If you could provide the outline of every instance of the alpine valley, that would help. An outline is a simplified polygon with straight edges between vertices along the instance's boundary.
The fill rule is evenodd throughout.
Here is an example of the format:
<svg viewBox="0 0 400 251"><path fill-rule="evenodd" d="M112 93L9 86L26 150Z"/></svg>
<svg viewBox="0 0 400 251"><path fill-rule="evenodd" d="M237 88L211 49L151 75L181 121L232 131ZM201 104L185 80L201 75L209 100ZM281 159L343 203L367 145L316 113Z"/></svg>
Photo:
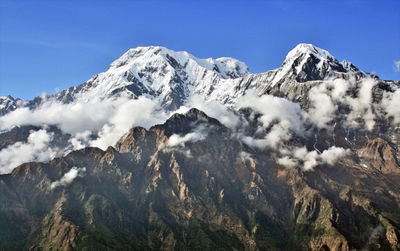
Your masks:
<svg viewBox="0 0 400 251"><path fill-rule="evenodd" d="M31 100L23 100L9 96L0 97L0 250L400 250L400 81L382 80L376 75L365 72L346 60L340 62L327 51L310 44L299 44L289 52L279 68L262 73L252 74L244 63L232 58L200 59L186 52L176 52L160 46L140 47L129 50L111 64L108 70L94 76L84 83L53 94L44 94Z"/></svg>

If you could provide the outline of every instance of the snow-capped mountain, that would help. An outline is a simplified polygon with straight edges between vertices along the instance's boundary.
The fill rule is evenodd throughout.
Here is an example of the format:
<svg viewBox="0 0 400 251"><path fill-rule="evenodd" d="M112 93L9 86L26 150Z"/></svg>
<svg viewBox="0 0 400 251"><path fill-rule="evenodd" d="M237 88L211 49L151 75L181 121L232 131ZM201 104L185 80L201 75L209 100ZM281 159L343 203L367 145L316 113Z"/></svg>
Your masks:
<svg viewBox="0 0 400 251"><path fill-rule="evenodd" d="M269 94L286 98L293 101L298 101L307 91L318 83L324 80L338 78L347 79L352 78L359 79L367 77L376 77L360 70L346 60L340 62L327 51L319 48L311 44L305 44L303 43L298 45L288 53L283 62L279 68L262 73L256 74L250 74L242 78L234 80L233 92L227 92L231 95L223 99L233 102L239 96L243 95L247 89L251 89L256 91L258 95Z"/></svg>
<svg viewBox="0 0 400 251"><path fill-rule="evenodd" d="M375 135L384 134L396 141L400 140L397 129L390 124L390 120L397 121L396 102L399 88L398 83L391 81L382 81L377 77L362 71L346 60L340 62L327 51L310 44L300 44L288 53L280 67L263 73L251 74L245 64L233 58L199 59L186 52L176 52L160 46L139 47L129 50L111 64L108 70L93 77L84 83L51 95L42 95L30 101L17 100L9 96L1 99L0 129L5 133L2 138L13 138L11 129L16 126L21 126L20 131L25 131L26 137L7 141L3 148L18 142L27 142L31 126L44 129L51 134L44 138L39 138L31 153L36 156L43 145L44 140L57 148L51 149L52 156L66 153L87 146L95 146L103 149L114 144L133 125L149 126L161 122L178 109L196 107L220 117L221 122L231 127L237 125L240 119L229 112L240 113L242 108L250 108L262 114L265 108L276 105L276 109L285 109L284 117L272 113L265 122L258 121L257 124L271 124L272 127L260 129L250 128L248 132L256 135L257 140L249 142L247 136L243 138L248 143L265 145L268 141L260 131L276 129L275 143L279 143L281 139L289 139L284 135L290 135L292 130L299 132L305 128L316 131L309 140L319 152L335 146L336 141L321 144L319 129L335 130L335 125L340 125L346 132L346 142L355 142L350 139L350 130L359 129L363 137L368 137L367 133L373 130ZM54 130L48 131L49 126L55 126L65 134L63 138L65 142L54 144L57 135ZM208 108L198 103L213 101L223 107ZM250 94L255 96L249 99L260 99L260 107L248 101ZM219 115L216 111L223 112L226 109L230 110ZM10 161L3 161L4 165L9 165ZM7 155L10 160L13 155Z"/></svg>
<svg viewBox="0 0 400 251"><path fill-rule="evenodd" d="M225 57L214 59L199 59L186 52L178 52L159 46L139 47L129 50L111 64L108 70L93 77L84 83L67 89L55 94L42 96L21 104L33 108L38 106L47 100L57 100L67 104L76 100L90 100L94 98L106 98L124 96L131 98L136 98L142 95L160 100L163 107L169 110L176 110L194 95L200 95L206 100L215 100L224 104L233 105L249 89L255 90L260 96L267 93L277 96L283 96L291 100L296 100L313 86L312 81L321 81L328 78L339 78L348 79L352 77L358 79L369 77L377 77L362 71L346 60L340 62L327 51L310 44L300 44L287 54L280 68L257 74L251 74L246 64L236 59ZM16 108L16 102L9 96L7 106L0 108L3 114ZM0 105L6 102L0 100ZM304 85L305 81L310 84Z"/></svg>
<svg viewBox="0 0 400 251"><path fill-rule="evenodd" d="M167 114L176 110L183 106L192 106L191 102L194 96L200 97L204 102L215 101L232 110L239 110L242 106L239 101L249 92L262 96L266 94L283 98L289 101L298 103L307 113L313 104L308 91L317 86L328 83L334 79L352 80L351 88L346 84L340 84L350 97L356 97L362 86L359 82L363 79L374 79L381 84L372 95L375 100L382 100L385 91L394 92L398 86L395 82L382 81L375 76L362 71L346 60L340 62L327 51L310 44L300 44L288 53L280 67L263 73L251 74L247 66L238 60L226 57L215 59L199 59L186 52L176 52L160 46L139 47L129 50L111 64L107 71L97 74L84 83L50 95L43 94L30 101L22 101L9 96L0 98L0 114L11 117L0 119L0 130L8 131L15 126L39 126L58 125L66 134L72 134L87 143L74 141L74 147L87 145L88 139L83 140L82 135L97 137L99 132L104 135L112 135L107 125L122 133L129 129L133 122L126 122L122 128L119 121L111 116L118 116L117 109L128 109L134 112L137 106L132 101L142 99L151 100L149 107L148 100L142 109L146 109L151 106L160 108L165 114L157 118L159 122L166 118ZM338 105L349 115L349 100L337 100L331 106ZM319 122L314 119L312 123L317 123L323 128L332 118L327 121ZM108 141L96 146L104 147L113 143ZM99 110L98 114L88 113L93 110ZM380 111L372 108L369 112L371 118L372 111ZM84 118L77 120L76 113ZM16 113L7 114L20 107ZM370 118L370 128L375 123ZM59 113L65 113L60 118Z"/></svg>
<svg viewBox="0 0 400 251"><path fill-rule="evenodd" d="M1 96L0 99L0 117L8 112L15 110L17 107L17 100L12 97L11 95L6 95L8 96Z"/></svg>
<svg viewBox="0 0 400 251"><path fill-rule="evenodd" d="M169 109L175 109L182 105L188 97L194 93L205 89L213 84L222 80L235 79L249 74L248 68L244 63L232 58L225 57L214 59L210 58L206 59L199 59L186 52L176 52L160 46L152 46L148 47L140 47L129 50L111 64L108 70L95 76L83 84L76 87L72 87L55 95L56 98L65 102L70 102L75 99L90 99L96 97L104 98L114 96L126 96L134 98L143 95L161 99L163 106Z"/></svg>
<svg viewBox="0 0 400 251"><path fill-rule="evenodd" d="M304 82L318 80L323 80L330 77L335 77L344 76L341 74L356 74L359 76L367 76L367 74L359 70L350 63L345 60L341 63L327 51L319 48L310 44L300 44L288 53L280 69L280 75L282 74L286 76L294 76L298 82Z"/></svg>
<svg viewBox="0 0 400 251"><path fill-rule="evenodd" d="M224 103L233 104L238 97L242 96L247 89L254 89L260 94L280 91L290 97L294 94L287 93L289 89L293 90L292 85L309 81L323 80L330 77L339 77L348 78L352 76L359 78L369 76L345 60L342 64L328 52L310 44L300 44L289 52L281 66L274 70L258 74L250 74L248 68L244 63L232 58L204 59L199 59L186 52L176 52L159 46L141 47L129 50L118 59L113 62L108 70L95 76L82 85L65 90L56 95L57 99L65 102L69 102L77 98L89 99L95 97L109 97L115 95L123 95L134 97L145 95L161 99L164 107L172 110L177 108L184 103L187 99L195 94L201 95L205 100L216 100Z"/></svg>
<svg viewBox="0 0 400 251"><path fill-rule="evenodd" d="M340 62L328 52L309 44L300 44L290 51L279 68L258 74L251 74L245 64L233 58L199 59L185 52L177 52L161 47L139 47L128 51L112 63L108 70L79 85L51 95L42 95L30 101L21 101L8 96L0 99L0 162L0 249L104 249L173 250L177 249L282 250L399 250L400 230L400 157L399 145L400 139L400 82L384 81L359 69L348 61Z"/></svg>

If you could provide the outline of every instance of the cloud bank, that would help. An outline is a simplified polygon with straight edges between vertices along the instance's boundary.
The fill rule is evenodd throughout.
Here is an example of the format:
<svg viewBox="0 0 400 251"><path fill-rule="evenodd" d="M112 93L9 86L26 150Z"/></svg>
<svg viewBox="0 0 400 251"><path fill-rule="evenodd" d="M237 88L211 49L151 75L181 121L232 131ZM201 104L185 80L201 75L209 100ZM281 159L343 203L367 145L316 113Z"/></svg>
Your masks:
<svg viewBox="0 0 400 251"><path fill-rule="evenodd" d="M1 117L0 118L0 130L8 130L15 126L30 125L41 126L52 125L56 125L64 132L72 135L70 142L74 150L89 146L95 146L104 149L113 144L125 133L132 127L136 125L147 127L163 122L169 116L165 112L161 110L158 102L142 96L137 99L131 99L123 97L115 99L97 99L86 101L79 100L69 104L63 104L57 101L50 100L44 103L35 110L31 110L26 107L20 108ZM95 140L88 139L91 134L98 134L98 138Z"/></svg>
<svg viewBox="0 0 400 251"><path fill-rule="evenodd" d="M313 128L333 130L334 122L340 119L345 128L365 128L369 130L373 130L377 116L385 116L396 124L400 124L400 88L391 92L384 91L382 102L374 104L372 92L378 82L373 79L364 79L360 81L350 78L349 80L337 79L324 81L310 89L307 95L309 105L308 109L302 109L299 103L295 103L283 98L267 95L258 96L255 92L249 91L240 98L233 109L216 101L206 101L201 97L197 95L192 96L178 111L170 112L163 110L159 99L151 99L144 96L134 99L125 97L87 100L79 99L69 104L65 104L52 100L48 100L34 110L23 107L0 117L0 130L10 130L13 126L32 125L38 126L57 125L65 134L70 134L69 145L66 149L61 149L66 153L89 146L94 146L105 150L108 146L113 145L132 127L137 126L148 128L155 124L162 123L175 112L183 113L193 107L203 111L209 116L217 119L232 130L237 138L247 145L262 150L266 148L277 152L279 157L277 162L285 166L303 165L305 170L311 170L317 163L326 163L331 164L338 158L330 156L342 156L343 150L333 149L328 149L321 153L317 152L306 152L300 149L287 149L286 144L296 136L300 138L306 138ZM19 164L30 161L47 161L55 156L58 149L53 149L48 146L53 139L54 135L48 133L43 129L37 132L32 132L27 142L19 142L0 151L0 173L8 173ZM184 149L185 143L204 139L206 132L199 129L185 135L171 135L165 149ZM250 108L252 112L248 121L238 112L233 110ZM248 130L250 123L257 125L256 131ZM287 151L294 151L294 154L288 154Z"/></svg>
<svg viewBox="0 0 400 251"><path fill-rule="evenodd" d="M331 125L329 123L336 119L339 116L344 116L348 126L353 127L359 127L360 125L358 121L361 119L368 130L372 130L375 124L375 117L372 99L372 89L377 83L375 80L370 78L364 79L358 83L353 77L348 80L340 79L328 80L310 89L308 96L310 103L310 109L303 113L308 120L319 128L324 128L328 129ZM345 106L349 108L349 114L338 114L338 110L339 106Z"/></svg>
<svg viewBox="0 0 400 251"><path fill-rule="evenodd" d="M316 150L308 151L305 147L297 148L293 149L290 154L277 159L277 163L284 166L291 168L298 166L304 171L309 171L314 169L318 165L323 164L334 165L338 160L347 156L351 154L351 150L333 146L323 151L320 155Z"/></svg>
<svg viewBox="0 0 400 251"><path fill-rule="evenodd" d="M49 160L55 157L57 150L49 147L49 143L53 140L54 134L52 133L48 133L46 130L42 129L38 131L31 131L31 132L26 142L18 142L5 148L0 151L0 174L5 174L9 173L16 167L24 163L33 161L44 162Z"/></svg>
<svg viewBox="0 0 400 251"><path fill-rule="evenodd" d="M267 132L265 136L261 138L257 138L243 135L238 135L246 144L260 148L271 147L269 148L277 149L283 142L288 140L291 138L292 132L299 134L304 133L304 124L302 115L300 105L289 101L285 99L269 95L258 96L254 92L250 91L238 100L238 108L250 108L257 113L260 114L259 120L261 124L256 133Z"/></svg>

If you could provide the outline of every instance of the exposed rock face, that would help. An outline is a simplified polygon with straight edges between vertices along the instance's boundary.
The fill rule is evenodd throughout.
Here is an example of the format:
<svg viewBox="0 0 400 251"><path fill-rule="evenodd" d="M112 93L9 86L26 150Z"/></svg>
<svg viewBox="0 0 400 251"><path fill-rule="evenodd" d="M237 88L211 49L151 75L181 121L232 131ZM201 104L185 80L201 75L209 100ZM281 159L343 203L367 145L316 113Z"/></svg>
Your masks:
<svg viewBox="0 0 400 251"><path fill-rule="evenodd" d="M388 173L398 171L399 167L399 162L397 158L398 154L396 147L392 145L388 142L381 138L377 138L369 141L366 146L358 150L360 158L362 159L364 163L368 163L372 166L383 172Z"/></svg>
<svg viewBox="0 0 400 251"><path fill-rule="evenodd" d="M23 164L11 173L0 177L0 202L1 208L0 235L2 248L48 249L54 247L64 250L80 248L113 249L198 249L283 250L305 249L318 250L343 250L379 247L383 250L398 248L400 210L398 202L400 198L399 174L388 170L386 174L375 169L356 168L352 159L340 161L336 166L321 166L314 171L304 173L297 169L283 167L276 164L269 150L256 151L244 145L232 136L231 131L216 120L193 108L186 114L176 114L163 124L154 126L148 130L138 127L133 128L117 143L116 148L110 147L105 152L92 147L73 152L64 157L54 159L47 164L37 163ZM85 176L75 178L71 183L51 189L51 183L59 179L74 166L86 168ZM184 136L197 131L202 128L203 137L196 141L186 141L183 146L171 143L172 135Z"/></svg>
<svg viewBox="0 0 400 251"><path fill-rule="evenodd" d="M143 96L159 101L161 111L170 111L186 104L193 95L199 95L207 101L216 101L229 107L247 126L240 131L225 127L218 117L212 118L200 110L192 109L184 114L176 113L163 123L149 128L133 127L113 146L103 150L91 147L71 152L67 145L72 136L59 129L57 125L21 126L0 132L0 150L28 140L32 131L45 130L53 135L50 144L65 150L48 163L25 163L14 169L11 174L0 175L0 249L65 250L85 249L150 250L386 250L400 250L400 169L399 154L400 130L380 104L385 96L394 94L400 87L399 82L381 80L375 76L362 71L348 61L339 62L328 52L308 44L300 44L289 53L280 68L259 74L250 74L245 64L232 58L198 59L185 52L175 52L162 47L141 47L130 50L114 62L106 72L98 74L86 82L56 94L38 97L31 101L19 102L11 97L0 98L0 117L24 105L33 111L47 102L74 103L96 98L109 99L120 97L137 98ZM341 147L347 154L332 165L329 160L318 164L313 171L304 171L297 167L288 167L277 161L281 153L271 148L258 148L243 140L238 132L261 137L272 131L276 118L267 129L259 130L262 114L238 103L247 92L252 91L259 95L269 94L295 102L301 112L309 112L313 107L311 90L325 85L327 78L353 81L354 85L347 88L335 103L335 117L323 127L304 121L304 135L295 135L281 144L286 153L303 146L305 152L321 153L333 147ZM352 103L345 100L360 98L363 80L368 78L377 81L367 93L368 108L364 107L349 121ZM370 110L374 123L369 129L361 115ZM329 85L325 91L334 89Z"/></svg>

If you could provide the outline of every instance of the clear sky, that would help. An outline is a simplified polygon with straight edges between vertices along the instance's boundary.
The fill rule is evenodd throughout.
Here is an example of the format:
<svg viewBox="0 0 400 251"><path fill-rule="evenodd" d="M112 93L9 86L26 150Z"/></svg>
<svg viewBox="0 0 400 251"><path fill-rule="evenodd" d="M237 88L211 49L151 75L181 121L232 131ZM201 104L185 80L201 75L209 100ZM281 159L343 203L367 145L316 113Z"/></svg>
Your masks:
<svg viewBox="0 0 400 251"><path fill-rule="evenodd" d="M10 1L0 0L0 96L8 94L25 99L30 99L44 92L49 93L82 83L95 74L106 70L110 63L130 48L147 45L160 45L175 50L184 50L200 58L230 56L245 62L249 67L251 72L263 72L280 66L288 51L301 42L311 43L328 51L340 60L346 59L365 71L374 72L383 79L400 80L400 63L396 72L395 61L400 61L400 0L380 1L357 0L335 1L312 0L308 1L252 1L248 0L156 1L82 1L69 0L63 1Z"/></svg>

